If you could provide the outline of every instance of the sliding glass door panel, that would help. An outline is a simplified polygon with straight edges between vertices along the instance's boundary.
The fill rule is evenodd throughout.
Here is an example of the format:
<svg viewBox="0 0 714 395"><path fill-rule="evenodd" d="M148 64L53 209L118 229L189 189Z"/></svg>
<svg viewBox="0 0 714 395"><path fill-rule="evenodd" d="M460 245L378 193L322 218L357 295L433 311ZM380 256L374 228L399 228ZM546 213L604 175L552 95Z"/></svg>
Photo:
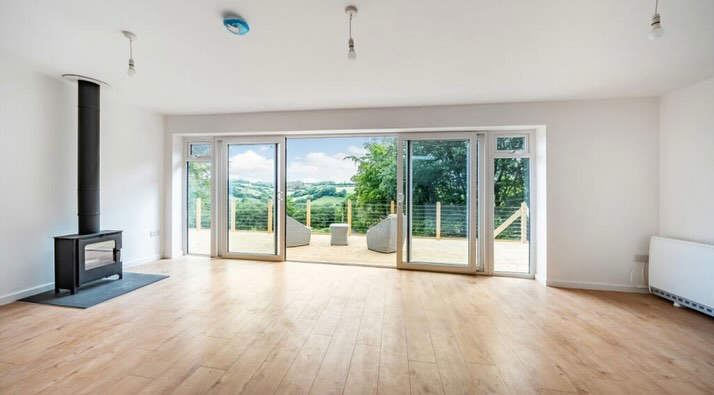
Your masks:
<svg viewBox="0 0 714 395"><path fill-rule="evenodd" d="M526 157L515 157L511 158L494 158L494 187L493 211L494 219L493 228L494 240L493 248L495 272L518 273L526 274L530 272L530 159Z"/></svg>
<svg viewBox="0 0 714 395"><path fill-rule="evenodd" d="M223 161L225 176L223 182L224 189L223 202L222 251L223 256L253 259L283 260L284 252L282 232L284 221L281 217L284 211L283 202L284 168L283 164L284 140L262 140L257 141L237 139L227 139L222 144Z"/></svg>
<svg viewBox="0 0 714 395"><path fill-rule="evenodd" d="M187 227L187 253L192 254L211 255L211 163L206 161L187 161L187 198L186 205L187 219L186 223Z"/></svg>
<svg viewBox="0 0 714 395"><path fill-rule="evenodd" d="M398 259L399 268L465 272L476 271L477 264L478 160L478 138L474 133L442 134L400 136L400 148L403 153L398 165L398 185L402 191L398 198L404 236Z"/></svg>

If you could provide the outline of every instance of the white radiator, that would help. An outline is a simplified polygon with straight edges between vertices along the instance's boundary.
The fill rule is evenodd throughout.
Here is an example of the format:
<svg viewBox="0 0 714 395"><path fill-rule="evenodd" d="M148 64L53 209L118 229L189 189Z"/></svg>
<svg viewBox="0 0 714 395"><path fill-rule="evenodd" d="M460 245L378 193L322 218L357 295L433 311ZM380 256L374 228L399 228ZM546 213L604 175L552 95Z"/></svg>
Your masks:
<svg viewBox="0 0 714 395"><path fill-rule="evenodd" d="M714 246L698 243L652 236L650 243L649 270L649 286L652 293L675 302L675 306L685 306L702 312L709 315L714 316Z"/></svg>

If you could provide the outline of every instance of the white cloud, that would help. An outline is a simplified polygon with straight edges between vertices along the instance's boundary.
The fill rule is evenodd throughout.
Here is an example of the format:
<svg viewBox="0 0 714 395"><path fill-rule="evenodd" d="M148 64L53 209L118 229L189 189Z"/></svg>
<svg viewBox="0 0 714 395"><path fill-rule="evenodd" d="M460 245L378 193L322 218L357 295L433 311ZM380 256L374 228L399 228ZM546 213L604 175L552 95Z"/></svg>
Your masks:
<svg viewBox="0 0 714 395"><path fill-rule="evenodd" d="M348 151L351 152L349 153L355 156L361 156L367 153L367 151L365 148L352 145L348 147Z"/></svg>
<svg viewBox="0 0 714 395"><path fill-rule="evenodd" d="M351 159L345 159L347 155L340 153L329 155L323 152L311 152L303 158L299 160L294 160L288 168L288 179L292 181L300 180L306 182L332 181L339 182L349 182L352 176L357 173L357 166ZM352 148L359 148L354 146L349 148L352 153Z"/></svg>
<svg viewBox="0 0 714 395"><path fill-rule="evenodd" d="M252 181L260 181L269 182L274 181L274 171L275 167L274 160L265 157L252 150L235 155L230 158L230 179L242 179Z"/></svg>
<svg viewBox="0 0 714 395"><path fill-rule="evenodd" d="M345 156L360 155L363 150L355 146L348 147L350 154L338 153L330 155L323 152L311 152L304 156L294 158L288 169L288 179L311 183L323 181L350 182L352 176L357 173L357 165ZM248 151L235 155L230 159L230 179L270 182L274 180L274 159L268 158L253 150Z"/></svg>

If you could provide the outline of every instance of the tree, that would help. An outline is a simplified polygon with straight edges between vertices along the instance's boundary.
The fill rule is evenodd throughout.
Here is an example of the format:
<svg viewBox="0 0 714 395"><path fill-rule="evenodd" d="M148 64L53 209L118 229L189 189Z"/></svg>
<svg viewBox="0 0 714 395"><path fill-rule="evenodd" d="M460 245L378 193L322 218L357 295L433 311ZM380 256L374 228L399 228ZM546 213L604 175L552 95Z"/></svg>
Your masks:
<svg viewBox="0 0 714 395"><path fill-rule="evenodd" d="M357 174L351 178L355 185L354 195L358 204L381 203L389 202L396 199L396 141L392 138L385 138L383 139L371 139L364 143L366 153L360 156L350 156L348 158L354 161L358 166Z"/></svg>
<svg viewBox="0 0 714 395"><path fill-rule="evenodd" d="M467 201L468 185L468 142L463 140L444 140L440 141L416 141L411 143L412 155L412 197L414 205L442 203L442 205L452 205L465 206Z"/></svg>
<svg viewBox="0 0 714 395"><path fill-rule="evenodd" d="M435 202L442 202L442 212L450 213L449 218L442 221L442 233L463 234L467 227L466 208L469 180L469 172L468 143L463 140L442 140L438 141L415 141L411 143L412 198L413 212L413 224L416 234L429 234L434 230L433 213ZM359 227L371 226L374 222L374 218L383 218L391 200L395 200L396 192L396 142L394 138L371 139L364 144L366 151L363 155L350 157L358 166L358 172L352 179L356 184L354 194L358 205L361 209L356 212L353 224ZM528 159L518 158L496 158L494 162L494 185L485 187L494 190L495 222L497 226L513 214L514 210L520 207L521 203L529 200L528 180L529 164ZM509 232L504 232L501 236L510 238Z"/></svg>
<svg viewBox="0 0 714 395"><path fill-rule="evenodd" d="M196 223L196 210L195 205L197 197L202 200L201 208L201 225L205 228L210 228L210 212L211 166L211 162L192 161L188 163L188 227L195 227Z"/></svg>
<svg viewBox="0 0 714 395"><path fill-rule="evenodd" d="M412 154L413 188L412 192L413 204L425 204L439 201L445 204L464 204L466 199L468 180L467 152L468 144L464 141L455 140L451 141L418 141L412 143ZM391 138L369 140L363 145L367 152L363 155L350 157L358 166L358 173L351 178L356 184L355 193L358 203L388 203L396 198L396 140Z"/></svg>

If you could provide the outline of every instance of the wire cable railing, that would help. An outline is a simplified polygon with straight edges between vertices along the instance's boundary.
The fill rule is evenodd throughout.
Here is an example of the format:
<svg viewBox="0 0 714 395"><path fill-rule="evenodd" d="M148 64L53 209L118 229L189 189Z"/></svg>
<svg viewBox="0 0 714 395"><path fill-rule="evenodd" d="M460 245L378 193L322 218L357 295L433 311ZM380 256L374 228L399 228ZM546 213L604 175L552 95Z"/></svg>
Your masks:
<svg viewBox="0 0 714 395"><path fill-rule="evenodd" d="M338 202L304 202L289 202L287 206L287 215L306 226L311 227L314 233L329 233L331 224L340 223L349 224L352 234L364 234L373 226L395 213L395 205L393 201L389 202L363 203L354 204L350 201ZM414 236L439 238L444 237L466 237L468 233L468 208L464 205L444 205L436 203L411 206L411 229ZM276 227L276 218L275 207L272 200L259 201L253 199L249 200L231 199L229 221L230 230L272 232ZM528 206L523 202L518 206L499 206L494 208L494 238L498 240L508 240L526 242L530 239ZM210 227L210 202L198 200L188 203L188 227L199 229ZM197 225L196 218L201 218Z"/></svg>

